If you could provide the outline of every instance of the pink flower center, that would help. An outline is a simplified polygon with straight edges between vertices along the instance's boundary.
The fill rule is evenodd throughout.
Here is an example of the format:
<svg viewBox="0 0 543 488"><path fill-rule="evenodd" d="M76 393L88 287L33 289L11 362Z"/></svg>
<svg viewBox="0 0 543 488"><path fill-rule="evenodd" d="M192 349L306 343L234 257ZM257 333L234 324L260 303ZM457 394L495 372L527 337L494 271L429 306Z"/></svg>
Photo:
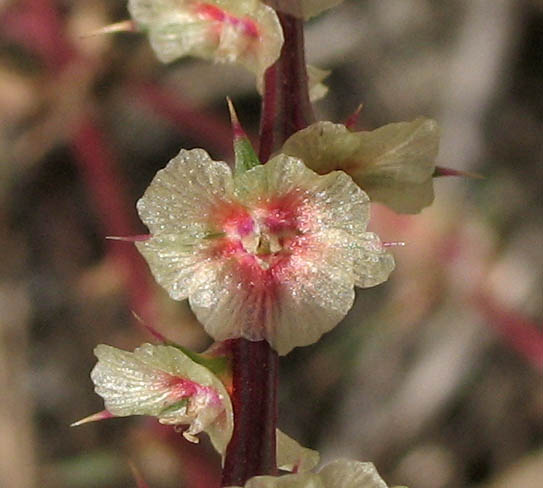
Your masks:
<svg viewBox="0 0 543 488"><path fill-rule="evenodd" d="M213 388L191 381L187 379L167 374L165 374L165 381L170 389L170 398L174 401L178 401L187 398L200 399L197 401L210 405L216 405L220 404L220 400L218 394Z"/></svg>
<svg viewBox="0 0 543 488"><path fill-rule="evenodd" d="M247 17L237 17L214 5L205 3L200 4L197 4L195 10L198 15L205 20L209 20L214 21L222 25L229 25L241 30L242 33L252 38L259 38L259 31L255 22L251 19Z"/></svg>
<svg viewBox="0 0 543 488"><path fill-rule="evenodd" d="M267 202L250 210L240 206L230 211L225 217L221 225L225 236L221 241L217 250L221 256L236 257L242 265L256 265L263 270L268 270L291 256L293 244L301 234L295 209L288 205L283 201Z"/></svg>

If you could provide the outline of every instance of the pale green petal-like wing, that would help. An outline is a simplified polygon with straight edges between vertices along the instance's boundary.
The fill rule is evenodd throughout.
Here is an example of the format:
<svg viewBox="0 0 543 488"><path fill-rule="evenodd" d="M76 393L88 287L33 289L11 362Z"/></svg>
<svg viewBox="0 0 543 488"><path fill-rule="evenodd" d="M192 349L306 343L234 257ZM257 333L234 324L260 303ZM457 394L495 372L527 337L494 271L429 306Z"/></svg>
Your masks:
<svg viewBox="0 0 543 488"><path fill-rule="evenodd" d="M325 97L328 92L328 87L322 82L331 74L331 70L324 70L316 67L312 65L307 65L306 67L308 79L308 83L309 97L311 102L315 102Z"/></svg>
<svg viewBox="0 0 543 488"><path fill-rule="evenodd" d="M146 26L169 14L173 13L179 2L186 2L186 0L128 0L128 10L132 18L139 24Z"/></svg>
<svg viewBox="0 0 543 488"><path fill-rule="evenodd" d="M430 178L421 183L398 182L392 179L373 178L369 177L365 179L365 189L372 200L386 205L398 213L413 214L419 213L422 209L432 204L434 197L433 179Z"/></svg>
<svg viewBox="0 0 543 488"><path fill-rule="evenodd" d="M264 279L245 274L245 270L234 260L228 260L220 264L211 262L200 268L194 278L194 287L189 298L191 307L209 335L217 341L240 337L255 341L266 339L281 356L287 353L294 347L308 345L317 341L322 334L330 330L346 315L354 300L353 250L348 248L349 237L342 230L330 231L312 236L300 255L292 254L288 265L274 278L273 286Z"/></svg>
<svg viewBox="0 0 543 488"><path fill-rule="evenodd" d="M300 473L298 474L292 474L278 477L270 476L259 476L252 478L245 483L245 488L326 488L319 476L312 473Z"/></svg>
<svg viewBox="0 0 543 488"><path fill-rule="evenodd" d="M338 459L324 466L319 472L319 474L324 484L324 488L388 488L386 484L378 474L373 464L344 459Z"/></svg>
<svg viewBox="0 0 543 488"><path fill-rule="evenodd" d="M354 264L355 282L356 286L364 288L375 286L382 283L387 280L395 265L394 257L384 248L381 240L376 234L368 232L359 236L357 240L348 244L354 252Z"/></svg>
<svg viewBox="0 0 543 488"><path fill-rule="evenodd" d="M240 59L241 63L249 70L255 73L257 79L261 79L264 75L265 70L272 65L279 57L284 40L282 27L275 11L258 0L253 2L255 8L247 14L255 19L259 30L258 42L256 46L250 46L241 54ZM239 0L228 0L230 4L235 4ZM241 16L245 14L240 11Z"/></svg>
<svg viewBox="0 0 543 488"><path fill-rule="evenodd" d="M131 10L133 17L146 25L149 31L151 44L158 58L163 62L170 62L187 55L199 57L221 63L229 63L238 62L257 75L258 79L262 78L265 70L275 62L279 56L283 41L282 29L275 11L258 0L211 0L207 2L180 0L171 8L154 7L150 0L132 0L138 7ZM170 3L165 0L160 0L160 3Z"/></svg>
<svg viewBox="0 0 543 488"><path fill-rule="evenodd" d="M204 234L193 236L170 234L159 234L147 240L136 243L137 248L145 258L157 282L166 289L171 297L176 300L182 300L188 297L190 293L194 274L198 268L204 264L209 258L206 252L212 243L212 239L206 239Z"/></svg>
<svg viewBox="0 0 543 488"><path fill-rule="evenodd" d="M232 182L231 170L226 163L213 161L207 153L201 149L181 150L179 154L169 162L167 166L156 174L143 196L137 203L138 213L153 235L164 234L177 234L185 236L196 236L212 232L217 229L213 225L213 211L230 201Z"/></svg>
<svg viewBox="0 0 543 488"><path fill-rule="evenodd" d="M322 176L309 169L300 159L280 154L264 165L255 167L235 179L235 190L239 198L250 207L258 204L262 201L268 201L292 194L292 205L298 208L299 217L298 225L302 232L318 232L330 229L340 229L354 236L365 231L369 218L369 198L352 180L349 176L342 172L333 172Z"/></svg>
<svg viewBox="0 0 543 488"><path fill-rule="evenodd" d="M308 249L298 255L292 254L290 266L286 269L283 284L278 291L277 304L267 324L267 339L280 355L285 355L294 347L310 345L318 341L321 336L335 327L345 316L352 306L355 297L354 290L353 255L348 248L349 237L341 231L327 231L313 237Z"/></svg>
<svg viewBox="0 0 543 488"><path fill-rule="evenodd" d="M281 431L277 429L276 434L277 465L279 469L286 471L306 472L311 470L316 467L319 462L320 456L317 451L301 446L299 443Z"/></svg>
<svg viewBox="0 0 543 488"><path fill-rule="evenodd" d="M357 133L352 132L343 125L326 121L322 121L313 124L302 130L295 133L285 142L281 151L285 154L301 159L308 168L320 174L326 174L335 170L340 170L350 173L358 164L357 155L359 148Z"/></svg>
<svg viewBox="0 0 543 488"><path fill-rule="evenodd" d="M98 345L95 350L98 362L91 374L97 392L104 400L106 409L115 416L146 415L156 416L162 423L173 424L191 424L189 432L195 434L203 430L207 431L215 448L223 454L231 437L233 428L233 415L230 399L222 383L207 368L194 362L180 350L171 346L144 344L131 353L106 345ZM199 407L194 409L189 401L186 407L174 408L179 400L172 389L172 378L185 380L198 386L198 398L195 403Z"/></svg>
<svg viewBox="0 0 543 488"><path fill-rule="evenodd" d="M168 63L185 56L190 55L207 59L212 59L218 44L209 33L210 31L209 25L205 22L196 20L190 22L184 21L175 21L177 15L173 13L172 18L163 17L149 28L149 37L151 45L156 55L161 62Z"/></svg>
<svg viewBox="0 0 543 488"><path fill-rule="evenodd" d="M306 65L306 68L308 80L308 89L310 101L315 102L325 97L328 92L328 87L323 82L330 74L331 70L324 70L311 65ZM264 81L263 77L257 78L257 90L259 94L263 95Z"/></svg>
<svg viewBox="0 0 543 488"><path fill-rule="evenodd" d="M199 265L206 259L205 252L211 244L212 237L222 230L216 222L217 212L229 204L232 191L232 178L230 169L225 163L213 161L205 151L198 149L189 151L183 150L163 169L158 172L143 196L138 202L138 211L143 221L150 229L152 238L135 244L145 257L157 282L166 289L172 298L179 300L186 298L190 292L191 277Z"/></svg>
<svg viewBox="0 0 543 488"><path fill-rule="evenodd" d="M134 353L122 350L106 345L100 345L95 348L95 354L98 358L98 362L92 371L91 378L95 385L96 393L104 399L106 409L115 416L144 415L158 415L164 408L170 404L170 388L167 382L168 377L166 372L144 362Z"/></svg>
<svg viewBox="0 0 543 488"><path fill-rule="evenodd" d="M367 178L371 178L372 183L375 184L377 178L390 179L400 182L422 183L432 177L435 167L435 161L439 148L439 128L434 120L423 118L419 118L411 122L392 123L370 132L360 132L356 133L359 140L359 148L357 154L359 164L356 169L350 173L358 184L363 187Z"/></svg>
<svg viewBox="0 0 543 488"><path fill-rule="evenodd" d="M351 132L345 126L328 122L318 122L294 134L285 142L282 151L286 154L302 159L307 166L320 174L325 174L337 169L341 170L351 175L353 179L369 196L371 200L381 202L402 213L416 213L433 201L432 176L438 151L439 141L439 130L434 120L419 118L414 121L390 124L370 132Z"/></svg>

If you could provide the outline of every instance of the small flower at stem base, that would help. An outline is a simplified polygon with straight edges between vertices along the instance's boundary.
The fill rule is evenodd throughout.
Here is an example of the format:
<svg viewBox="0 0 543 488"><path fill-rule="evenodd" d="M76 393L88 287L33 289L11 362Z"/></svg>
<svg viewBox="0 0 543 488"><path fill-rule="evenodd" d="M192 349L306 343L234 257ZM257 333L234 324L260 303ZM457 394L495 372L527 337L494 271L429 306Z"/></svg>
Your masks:
<svg viewBox="0 0 543 488"><path fill-rule="evenodd" d="M74 425L114 417L121 417L135 415L148 415L156 417L160 423L170 425L189 424L188 429L183 432L184 437L191 442L198 442L197 434L203 431L208 433L211 441L219 453L223 454L232 435L233 423L232 407L229 396L220 380L205 367L193 361L179 349L171 346L144 344L131 353L106 345L98 345L95 350L98 361L91 374L96 393L104 399L106 410L75 423Z"/></svg>

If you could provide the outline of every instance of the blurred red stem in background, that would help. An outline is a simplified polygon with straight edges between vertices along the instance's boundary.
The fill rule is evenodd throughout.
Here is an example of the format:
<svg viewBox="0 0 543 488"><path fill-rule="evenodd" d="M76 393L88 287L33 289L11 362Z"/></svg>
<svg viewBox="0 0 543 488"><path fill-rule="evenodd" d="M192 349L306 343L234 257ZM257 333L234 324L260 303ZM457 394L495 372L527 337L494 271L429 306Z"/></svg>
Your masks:
<svg viewBox="0 0 543 488"><path fill-rule="evenodd" d="M243 339L235 339L230 342L232 362L233 384L232 398L234 413L234 432L227 449L223 471L222 486L243 485L249 478L259 475L277 475L275 434L277 418L278 355L265 341L253 342ZM265 85L261 117L259 159L265 163L274 151L278 149L289 136L311 123L314 118L309 98L304 49L303 20L279 13L285 39L280 58L265 74Z"/></svg>
<svg viewBox="0 0 543 488"><path fill-rule="evenodd" d="M150 488L150 487L146 482L141 473L135 464L129 461L129 465L133 476L136 483L136 488Z"/></svg>
<svg viewBox="0 0 543 488"><path fill-rule="evenodd" d="M478 305L489 321L490 325L502 335L505 340L539 371L543 371L543 329L530 319L515 311L506 308L491 297L481 293L477 298Z"/></svg>
<svg viewBox="0 0 543 488"><path fill-rule="evenodd" d="M0 17L0 24L3 35L10 37L40 56L48 70L52 72L58 72L76 56L76 52L64 35L66 31L60 19L56 0L23 0L11 8L7 8Z"/></svg>
<svg viewBox="0 0 543 488"><path fill-rule="evenodd" d="M114 158L103 133L90 117L82 119L80 126L76 129L72 143L75 159L79 166L92 198L101 223L104 236L111 234L130 235L134 233L136 217L127 210L133 207L128 204L128 199L124 194L122 181L115 169ZM156 322L150 286L149 275L144 261L134 246L126 243L111 243L108 247L108 251L116 261L120 262L126 274L126 280L131 306L135 313L141 318L143 322L152 326Z"/></svg>
<svg viewBox="0 0 543 488"><path fill-rule="evenodd" d="M134 98L147 104L154 112L167 121L178 130L198 141L204 142L209 146L220 152L224 156L230 156L232 152L232 139L230 127L227 121L204 112L201 108L192 106L188 101L181 98L177 93L173 93L168 89L153 83L143 83L133 87Z"/></svg>

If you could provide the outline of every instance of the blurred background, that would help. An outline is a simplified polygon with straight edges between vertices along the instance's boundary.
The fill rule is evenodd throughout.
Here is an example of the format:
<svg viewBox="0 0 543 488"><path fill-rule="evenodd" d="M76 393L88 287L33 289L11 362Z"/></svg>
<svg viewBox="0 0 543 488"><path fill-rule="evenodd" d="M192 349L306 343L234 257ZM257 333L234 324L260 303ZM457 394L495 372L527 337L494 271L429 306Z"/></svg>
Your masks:
<svg viewBox="0 0 543 488"><path fill-rule="evenodd" d="M319 118L342 122L363 102L359 128L370 129L423 115L437 119L443 131L438 165L485 174L485 179L441 178L435 181L436 203L417 216L400 216L375 204L371 226L386 241L406 241L406 247L393 249L398 265L389 283L359 292L355 306L343 323L313 346L296 350L281 362L280 427L305 445L320 450L324 461L341 456L373 461L387 482L418 488L537 488L543 476L543 4L540 0L351 0L306 24L308 61L332 72L327 81L330 91L315 107ZM105 236L145 233L134 206L153 176L180 148L205 147L215 159L231 159L230 135L225 96L233 98L244 126L256 135L260 104L251 75L239 68L186 59L165 67L154 58L143 35L125 33L111 36L81 37L99 27L128 18L125 3L119 0L0 0L0 250L0 487L116 488L136 486L131 463L152 488L210 488L218 477L219 461L205 439L197 447L146 418L115 419L72 429L68 424L104 408L89 379L95 344L106 343L129 349L152 339L132 315L132 310L167 336L198 351L210 344L185 302L174 302L153 282L144 263L129 243L106 241Z"/></svg>

